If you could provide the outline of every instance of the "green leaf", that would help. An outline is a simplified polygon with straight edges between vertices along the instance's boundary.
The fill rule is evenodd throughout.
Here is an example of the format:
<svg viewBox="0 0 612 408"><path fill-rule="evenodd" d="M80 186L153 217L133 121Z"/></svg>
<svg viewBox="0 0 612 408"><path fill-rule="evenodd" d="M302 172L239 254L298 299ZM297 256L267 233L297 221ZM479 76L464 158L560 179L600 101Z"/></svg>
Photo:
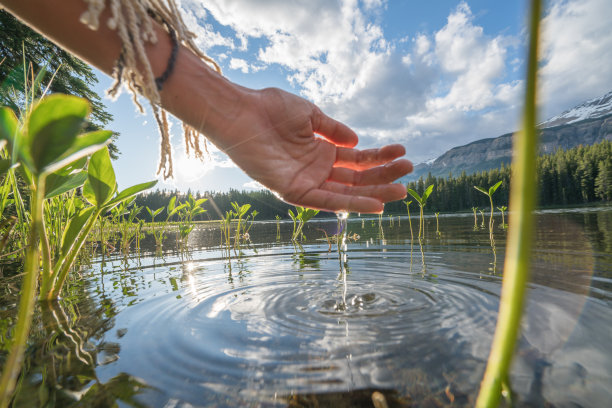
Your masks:
<svg viewBox="0 0 612 408"><path fill-rule="evenodd" d="M500 181L495 184L495 185L490 187L489 190L489 195L491 195L492 196L502 183L502 181Z"/></svg>
<svg viewBox="0 0 612 408"><path fill-rule="evenodd" d="M84 184L82 190L82 194L88 203L94 206L98 206L98 202L97 202L95 193L88 179L87 179Z"/></svg>
<svg viewBox="0 0 612 408"><path fill-rule="evenodd" d="M83 157L73 161L69 163L63 167L57 170L53 174L64 175L68 175L79 171L84 170L87 164L87 157Z"/></svg>
<svg viewBox="0 0 612 408"><path fill-rule="evenodd" d="M198 199L195 204L197 205L195 206L200 206L207 201L209 200L206 198L201 198L203 199Z"/></svg>
<svg viewBox="0 0 612 408"><path fill-rule="evenodd" d="M46 177L45 188L45 198L48 199L57 196L74 189L78 188L84 184L88 177L87 171L83 170L79 172L66 175L64 175L53 173Z"/></svg>
<svg viewBox="0 0 612 408"><path fill-rule="evenodd" d="M67 225L62 236L61 243L61 252L62 256L65 256L76 241L80 233L87 222L94 213L95 207L89 207L76 214L69 220Z"/></svg>
<svg viewBox="0 0 612 408"><path fill-rule="evenodd" d="M42 172L44 168L55 161L71 147L76 137L81 130L90 111L90 105L87 100L74 96L55 94L38 101L28 118L27 126L28 132L25 146L21 147L28 150L32 160L33 170L38 173Z"/></svg>
<svg viewBox="0 0 612 408"><path fill-rule="evenodd" d="M309 209L311 208L305 208L302 214L302 221L305 223L309 221L312 218L319 213L319 210Z"/></svg>
<svg viewBox="0 0 612 408"><path fill-rule="evenodd" d="M431 186L430 184L424 192L422 198L423 206L432 192L434 187L433 183Z"/></svg>
<svg viewBox="0 0 612 408"><path fill-rule="evenodd" d="M102 148L91 156L88 167L88 179L89 187L95 196L96 206L101 207L105 205L112 197L116 190L116 179L114 169L113 169L109 153L107 148Z"/></svg>
<svg viewBox="0 0 612 408"><path fill-rule="evenodd" d="M176 204L177 196L175 196L171 198L167 207L167 210L168 214L172 213L174 209Z"/></svg>
<svg viewBox="0 0 612 408"><path fill-rule="evenodd" d="M407 188L407 192L414 197L417 202L421 205L422 205L422 200L419 194L414 190L410 188Z"/></svg>
<svg viewBox="0 0 612 408"><path fill-rule="evenodd" d="M9 148L12 148L15 138L19 131L19 123L18 119L15 114L10 108L6 107L2 107L0 110L0 140L3 140L9 143Z"/></svg>
<svg viewBox="0 0 612 408"><path fill-rule="evenodd" d="M155 186L157 184L157 180L153 181L147 182L132 186L128 188L117 194L118 195L104 205L104 206L107 211L121 202L131 198L140 193Z"/></svg>
<svg viewBox="0 0 612 408"><path fill-rule="evenodd" d="M205 212L207 211L205 210L200 207L196 207L193 211L192 215L195 216Z"/></svg>
<svg viewBox="0 0 612 408"><path fill-rule="evenodd" d="M155 210L151 210L147 205L146 209L149 214L153 220L163 209L165 208L163 207L159 208Z"/></svg>
<svg viewBox="0 0 612 408"><path fill-rule="evenodd" d="M173 208L173 210L169 212L168 218L172 216L178 212L182 210L188 206L188 203L183 203L177 207Z"/></svg>
<svg viewBox="0 0 612 408"><path fill-rule="evenodd" d="M482 188L478 187L479 186L474 186L475 189L481 192L486 195L489 195L489 193Z"/></svg>
<svg viewBox="0 0 612 408"><path fill-rule="evenodd" d="M81 159L88 155L92 154L101 149L110 142L110 139L113 133L111 131L101 130L78 135L74 140L72 146L53 162L46 166L43 170L46 172L52 172L76 160Z"/></svg>
<svg viewBox="0 0 612 408"><path fill-rule="evenodd" d="M0 176L4 175L9 169L13 168L18 166L20 164L13 164L10 159L0 159Z"/></svg>

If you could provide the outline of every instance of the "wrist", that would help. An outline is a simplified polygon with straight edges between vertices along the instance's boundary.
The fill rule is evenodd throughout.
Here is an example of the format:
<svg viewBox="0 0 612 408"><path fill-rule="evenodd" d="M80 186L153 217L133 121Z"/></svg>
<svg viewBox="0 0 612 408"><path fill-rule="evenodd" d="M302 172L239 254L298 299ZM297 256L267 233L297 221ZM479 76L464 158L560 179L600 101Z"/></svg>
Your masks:
<svg viewBox="0 0 612 408"><path fill-rule="evenodd" d="M223 150L229 146L239 141L232 139L230 130L251 102L256 91L243 87L232 82L218 73L190 51L181 46L178 53L173 73L166 81L160 94L163 108L205 136L218 147Z"/></svg>

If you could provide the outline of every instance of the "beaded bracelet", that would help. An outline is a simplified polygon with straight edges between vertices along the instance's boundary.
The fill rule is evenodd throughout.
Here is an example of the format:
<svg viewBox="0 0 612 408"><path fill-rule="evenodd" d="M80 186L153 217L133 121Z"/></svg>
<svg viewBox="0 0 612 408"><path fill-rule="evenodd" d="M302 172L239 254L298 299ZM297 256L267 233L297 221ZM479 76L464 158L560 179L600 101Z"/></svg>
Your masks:
<svg viewBox="0 0 612 408"><path fill-rule="evenodd" d="M175 65L179 47L177 36L175 31L170 25L163 21L164 24L168 30L172 43L172 48L170 56L168 60L167 66L165 70L159 77L155 78L155 83L158 91L162 90L163 85L172 73Z"/></svg>

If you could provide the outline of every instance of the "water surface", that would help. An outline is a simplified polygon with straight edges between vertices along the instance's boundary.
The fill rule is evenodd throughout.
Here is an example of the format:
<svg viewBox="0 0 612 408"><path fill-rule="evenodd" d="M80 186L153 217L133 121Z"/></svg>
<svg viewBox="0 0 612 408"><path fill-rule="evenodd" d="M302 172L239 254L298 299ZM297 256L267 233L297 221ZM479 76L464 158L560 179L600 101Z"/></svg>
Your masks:
<svg viewBox="0 0 612 408"><path fill-rule="evenodd" d="M256 223L250 232L251 242L228 260L220 249L219 230L199 229L192 234L189 254L176 252L169 240L162 257L146 251L146 241L141 251L98 258L81 271L83 280L72 285L73 296L41 309L30 355L32 363L17 406L25 406L43 392L59 401L96 399L121 402L121 406L175 407L180 406L371 406L371 392L380 390L394 406L472 406L489 353L499 303L506 233L497 214L493 245L479 215L475 226L473 215L440 215L438 233L435 217L427 217L423 243L416 239L419 220L413 217L413 240L407 217L361 218L354 215L348 221L348 252L344 260L324 238L337 232L336 220L310 222L303 230L307 239L298 246L289 242L291 224L281 224L281 240L277 240L277 223ZM612 400L612 353L612 210L608 208L541 212L537 215L537 235L526 316L510 379L521 406L568 406L603 407ZM11 315L11 303L5 300L4 315Z"/></svg>

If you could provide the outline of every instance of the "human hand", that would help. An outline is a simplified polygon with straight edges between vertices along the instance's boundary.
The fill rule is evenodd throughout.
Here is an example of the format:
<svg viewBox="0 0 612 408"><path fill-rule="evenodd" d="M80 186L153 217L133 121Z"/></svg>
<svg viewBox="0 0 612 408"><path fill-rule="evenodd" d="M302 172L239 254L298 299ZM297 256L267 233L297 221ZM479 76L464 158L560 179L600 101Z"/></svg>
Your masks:
<svg viewBox="0 0 612 408"><path fill-rule="evenodd" d="M406 159L394 160L406 154L402 145L390 145L378 149L358 150L354 148L358 141L357 135L347 126L328 117L313 104L297 96L278 89L266 89L259 91L249 91L243 100L243 107L233 121L220 131L224 135L217 144L240 167L250 176L291 204L335 212L341 211L367 213L382 213L384 203L405 198L406 190L402 184L390 184L396 179L412 171L412 163Z"/></svg>

